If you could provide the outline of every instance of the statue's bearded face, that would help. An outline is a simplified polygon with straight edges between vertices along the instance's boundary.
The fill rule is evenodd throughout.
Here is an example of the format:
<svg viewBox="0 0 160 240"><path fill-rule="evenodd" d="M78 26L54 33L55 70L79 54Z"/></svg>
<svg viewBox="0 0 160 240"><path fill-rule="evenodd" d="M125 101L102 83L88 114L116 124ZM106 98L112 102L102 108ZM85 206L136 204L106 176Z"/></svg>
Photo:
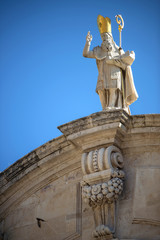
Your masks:
<svg viewBox="0 0 160 240"><path fill-rule="evenodd" d="M102 35L101 33L102 41L103 41L101 45L101 46L104 51L111 52L112 51L112 47L113 43L112 40L112 36L108 33L103 33Z"/></svg>

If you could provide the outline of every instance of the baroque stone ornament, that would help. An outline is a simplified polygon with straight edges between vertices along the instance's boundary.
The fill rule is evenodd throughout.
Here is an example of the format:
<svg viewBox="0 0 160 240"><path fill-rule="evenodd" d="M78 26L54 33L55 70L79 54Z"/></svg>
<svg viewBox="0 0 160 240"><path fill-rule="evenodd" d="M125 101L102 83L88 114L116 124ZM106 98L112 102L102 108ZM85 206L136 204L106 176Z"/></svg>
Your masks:
<svg viewBox="0 0 160 240"><path fill-rule="evenodd" d="M138 98L138 95L135 88L133 78L131 67L132 64L135 59L135 53L132 51L126 51L125 53L121 47L121 32L124 26L124 22L121 15L116 16L117 23L119 23L120 41L120 46L118 47L114 41L112 36L111 25L111 21L108 17L104 17L98 14L97 20L98 26L101 36L102 42L101 46L94 47L93 50L90 50L90 47L92 39L92 36L89 31L86 38L86 43L83 52L83 56L89 58L95 58L96 60L98 71L99 72L96 90L100 98L101 103L103 110L122 109L130 113L129 106L131 104ZM122 25L120 24L122 20ZM117 19L120 18L120 20Z"/></svg>
<svg viewBox="0 0 160 240"><path fill-rule="evenodd" d="M110 146L107 148L102 148L91 151L87 153L83 153L82 158L82 170L84 175L81 183L82 189L82 196L85 202L89 204L90 207L92 207L94 217L95 225L95 229L93 232L93 238L101 240L110 239L114 239L116 216L116 202L123 190L123 185L124 173L122 169L123 167L123 157L120 149L114 146Z"/></svg>

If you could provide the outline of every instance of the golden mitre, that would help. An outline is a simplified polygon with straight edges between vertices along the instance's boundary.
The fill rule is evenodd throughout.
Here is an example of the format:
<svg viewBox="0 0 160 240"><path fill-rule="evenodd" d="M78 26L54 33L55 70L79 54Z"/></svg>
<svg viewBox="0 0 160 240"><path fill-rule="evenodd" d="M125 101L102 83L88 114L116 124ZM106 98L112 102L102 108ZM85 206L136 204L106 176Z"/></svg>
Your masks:
<svg viewBox="0 0 160 240"><path fill-rule="evenodd" d="M101 16L102 15L98 15L97 20L98 27L101 34L106 32L111 33L111 22L110 18Z"/></svg>

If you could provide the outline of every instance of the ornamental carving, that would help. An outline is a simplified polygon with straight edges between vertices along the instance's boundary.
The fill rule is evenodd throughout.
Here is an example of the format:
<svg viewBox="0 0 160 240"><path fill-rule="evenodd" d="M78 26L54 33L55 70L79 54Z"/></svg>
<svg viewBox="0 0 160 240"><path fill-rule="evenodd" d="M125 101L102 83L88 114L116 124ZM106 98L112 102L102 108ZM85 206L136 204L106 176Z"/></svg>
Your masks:
<svg viewBox="0 0 160 240"><path fill-rule="evenodd" d="M81 183L82 189L82 196L85 202L89 204L90 207L92 207L94 217L95 225L95 229L93 232L93 238L101 240L110 239L114 239L115 227L115 220L116 216L115 214L116 202L121 194L123 190L123 185L124 173L122 169L123 167L123 157L120 149L114 146L111 146L107 148L102 148L91 151L82 155L82 170L84 175Z"/></svg>
<svg viewBox="0 0 160 240"><path fill-rule="evenodd" d="M82 190L82 195L86 203L87 201L91 207L97 204L111 203L118 199L119 195L122 193L123 187L123 182L121 179L117 178L113 178L107 182L91 185L87 184L84 182L81 184L83 185Z"/></svg>
<svg viewBox="0 0 160 240"><path fill-rule="evenodd" d="M84 175L105 170L111 169L113 172L123 168L123 157L120 150L117 147L113 146L109 146L111 147L97 149L88 153L83 153L82 158L82 170Z"/></svg>

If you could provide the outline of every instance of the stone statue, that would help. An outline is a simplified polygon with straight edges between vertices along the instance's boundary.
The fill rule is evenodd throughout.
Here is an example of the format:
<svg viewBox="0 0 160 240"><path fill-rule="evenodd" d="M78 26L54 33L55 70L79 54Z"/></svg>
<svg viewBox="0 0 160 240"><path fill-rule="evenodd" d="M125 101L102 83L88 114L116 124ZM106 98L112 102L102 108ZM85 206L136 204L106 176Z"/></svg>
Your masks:
<svg viewBox="0 0 160 240"><path fill-rule="evenodd" d="M122 48L117 46L113 39L111 31L111 21L108 17L104 18L102 15L98 15L97 21L102 40L101 46L94 47L91 52L90 47L92 39L92 34L91 36L89 31L86 38L86 43L83 52L83 56L90 58L95 58L96 60L98 71L99 72L96 90L100 98L101 103L103 110L121 109L125 109L130 114L129 105L132 103L138 98L138 95L135 88L133 79L131 67L130 67L133 62L135 58L135 52L131 51L124 52Z"/></svg>

